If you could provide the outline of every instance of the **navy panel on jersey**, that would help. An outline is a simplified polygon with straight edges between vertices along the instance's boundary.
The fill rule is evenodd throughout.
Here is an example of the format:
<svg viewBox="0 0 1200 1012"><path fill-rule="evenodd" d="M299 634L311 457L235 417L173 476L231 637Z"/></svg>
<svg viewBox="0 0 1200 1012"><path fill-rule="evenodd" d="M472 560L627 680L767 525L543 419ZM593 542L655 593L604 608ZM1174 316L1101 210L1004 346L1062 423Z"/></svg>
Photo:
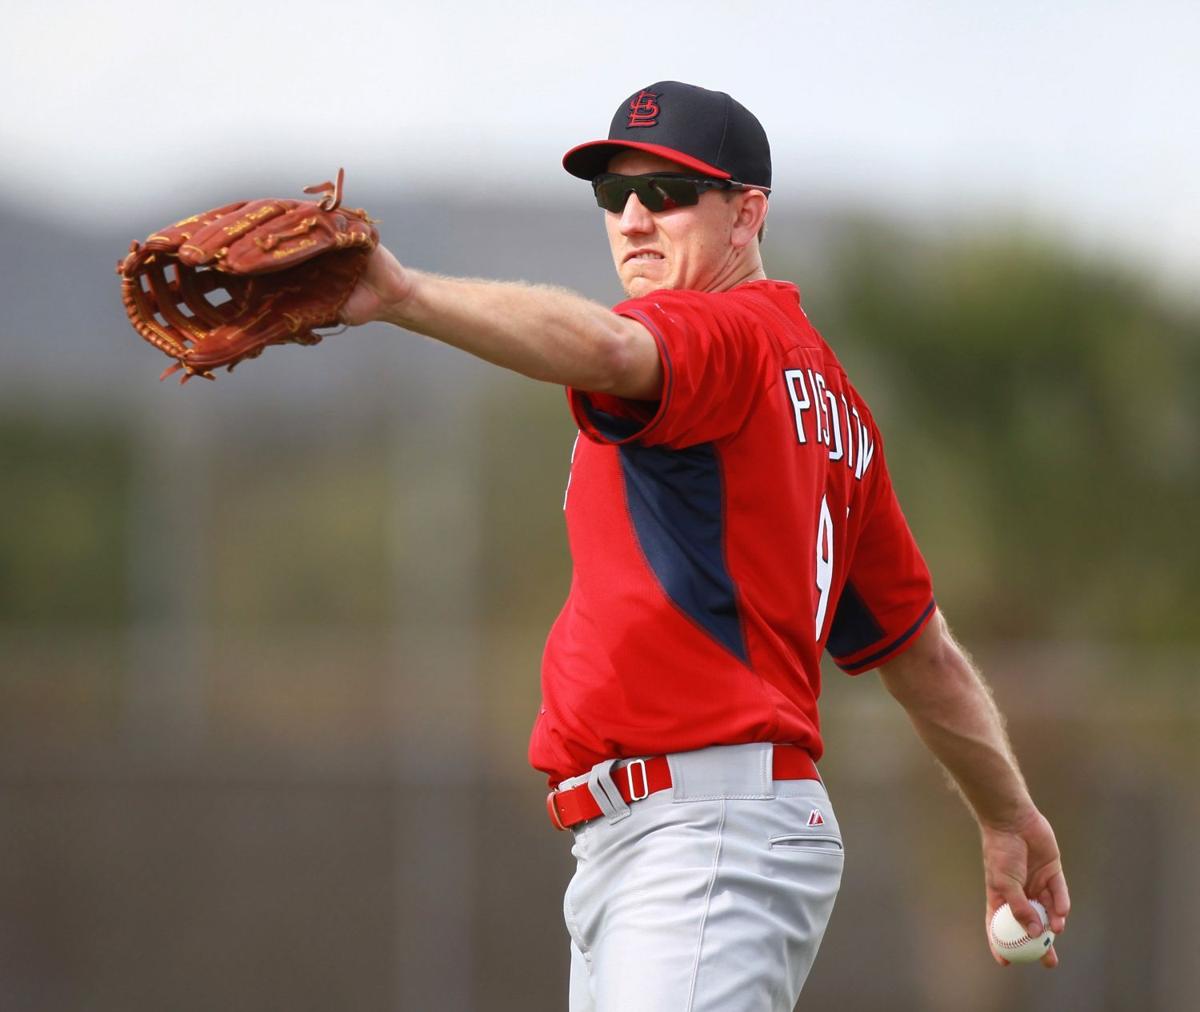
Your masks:
<svg viewBox="0 0 1200 1012"><path fill-rule="evenodd" d="M643 427L641 423L630 418L618 416L595 407L590 401L584 401L583 405L588 417L598 432L608 439L615 443L629 438L637 433Z"/></svg>
<svg viewBox="0 0 1200 1012"><path fill-rule="evenodd" d="M714 446L705 443L682 451L628 443L619 447L629 510L639 544L664 591L681 610L744 663L748 661L733 582L725 563L722 479Z"/></svg>
<svg viewBox="0 0 1200 1012"><path fill-rule="evenodd" d="M842 669L852 674L860 673L878 665L891 655L895 653L919 632L920 632L936 610L936 602L931 599L925 609L914 623L900 635L867 656L850 662L835 656L835 660Z"/></svg>
<svg viewBox="0 0 1200 1012"><path fill-rule="evenodd" d="M852 584L847 582L837 605L826 643L827 650L834 658L847 657L879 642L885 635L884 630Z"/></svg>

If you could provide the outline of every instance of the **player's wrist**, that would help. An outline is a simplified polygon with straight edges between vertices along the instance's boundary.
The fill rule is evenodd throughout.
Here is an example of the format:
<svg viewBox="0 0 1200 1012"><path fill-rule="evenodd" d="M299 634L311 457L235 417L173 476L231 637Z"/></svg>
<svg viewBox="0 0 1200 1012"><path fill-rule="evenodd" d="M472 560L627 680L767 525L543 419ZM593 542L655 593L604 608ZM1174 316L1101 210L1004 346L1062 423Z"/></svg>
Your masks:
<svg viewBox="0 0 1200 1012"><path fill-rule="evenodd" d="M419 307L423 290L427 287L430 276L422 272L401 266L395 262L395 270L389 273L387 283L376 289L381 303L376 319L410 330L420 330L421 313Z"/></svg>
<svg viewBox="0 0 1200 1012"><path fill-rule="evenodd" d="M987 810L976 809L975 815L981 831L985 839L992 834L1023 835L1032 827L1045 820L1027 793L1024 797L1012 799L1008 804Z"/></svg>

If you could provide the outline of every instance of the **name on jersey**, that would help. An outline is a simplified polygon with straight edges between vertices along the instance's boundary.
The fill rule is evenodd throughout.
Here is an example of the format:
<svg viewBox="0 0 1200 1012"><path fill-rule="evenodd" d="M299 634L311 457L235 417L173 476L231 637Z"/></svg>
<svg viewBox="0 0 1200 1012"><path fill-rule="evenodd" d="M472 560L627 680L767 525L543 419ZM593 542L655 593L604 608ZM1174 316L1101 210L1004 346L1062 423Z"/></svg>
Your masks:
<svg viewBox="0 0 1200 1012"><path fill-rule="evenodd" d="M844 461L859 481L863 478L873 460L874 444L869 429L863 422L856 407L848 402L844 394L830 390L821 372L808 368L797 368L784 370L785 383L793 409L797 437L800 444L819 444L827 447L830 461Z"/></svg>

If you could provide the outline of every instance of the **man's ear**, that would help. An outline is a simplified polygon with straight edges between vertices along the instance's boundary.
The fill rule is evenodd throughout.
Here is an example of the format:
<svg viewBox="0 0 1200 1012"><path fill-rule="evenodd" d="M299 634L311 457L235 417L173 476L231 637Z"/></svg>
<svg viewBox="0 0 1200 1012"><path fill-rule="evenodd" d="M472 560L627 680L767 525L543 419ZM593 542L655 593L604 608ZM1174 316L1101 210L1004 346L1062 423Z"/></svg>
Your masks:
<svg viewBox="0 0 1200 1012"><path fill-rule="evenodd" d="M758 236L767 212L767 196L759 190L746 190L739 193L738 210L734 223L732 237L733 245L739 249L743 248Z"/></svg>

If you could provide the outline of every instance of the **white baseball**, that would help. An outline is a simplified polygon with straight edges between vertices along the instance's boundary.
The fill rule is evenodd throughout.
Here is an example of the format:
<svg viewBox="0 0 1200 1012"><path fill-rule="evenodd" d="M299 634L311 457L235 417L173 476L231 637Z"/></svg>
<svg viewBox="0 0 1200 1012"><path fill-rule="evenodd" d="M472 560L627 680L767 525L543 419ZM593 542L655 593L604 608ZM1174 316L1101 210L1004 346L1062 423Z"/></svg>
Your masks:
<svg viewBox="0 0 1200 1012"><path fill-rule="evenodd" d="M994 912L990 925L990 942L993 952L1012 963L1029 963L1039 961L1055 940L1055 933L1049 929L1049 919L1045 908L1037 900L1029 900L1031 904L1041 917L1043 932L1034 938L1029 935L1025 926L1016 919L1009 905L1005 903Z"/></svg>

